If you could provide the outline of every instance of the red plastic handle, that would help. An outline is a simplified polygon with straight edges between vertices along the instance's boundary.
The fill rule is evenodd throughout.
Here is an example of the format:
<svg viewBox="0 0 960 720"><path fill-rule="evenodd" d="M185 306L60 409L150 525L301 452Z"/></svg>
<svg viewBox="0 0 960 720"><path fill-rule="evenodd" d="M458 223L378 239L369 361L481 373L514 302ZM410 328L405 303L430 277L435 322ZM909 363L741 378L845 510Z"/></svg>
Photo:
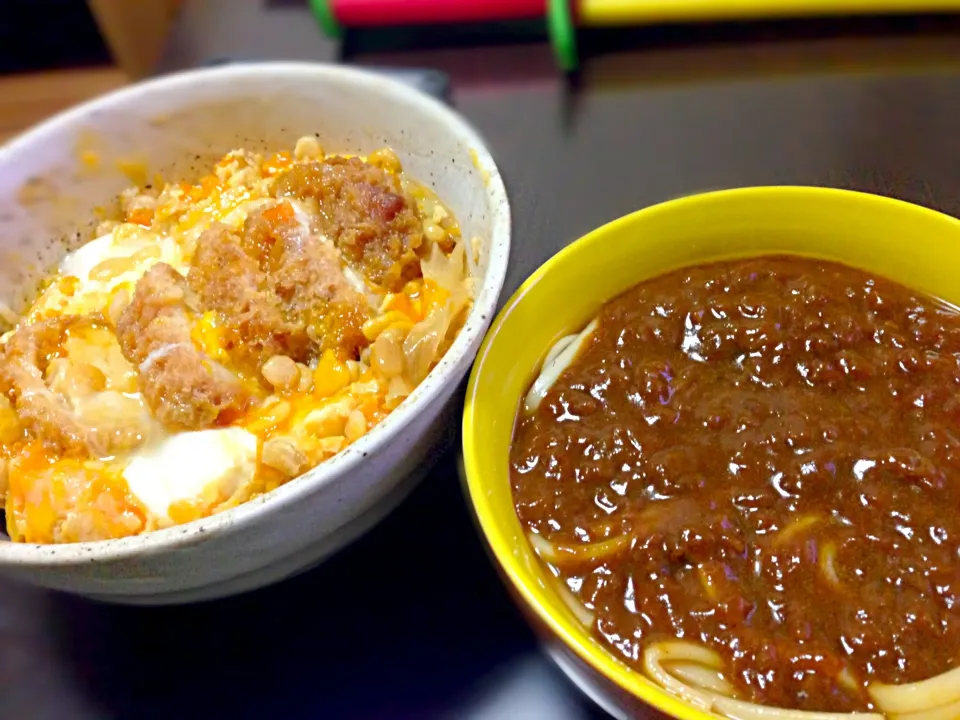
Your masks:
<svg viewBox="0 0 960 720"><path fill-rule="evenodd" d="M546 10L546 0L329 0L333 16L340 25L347 28L468 22L491 22L544 17Z"/></svg>

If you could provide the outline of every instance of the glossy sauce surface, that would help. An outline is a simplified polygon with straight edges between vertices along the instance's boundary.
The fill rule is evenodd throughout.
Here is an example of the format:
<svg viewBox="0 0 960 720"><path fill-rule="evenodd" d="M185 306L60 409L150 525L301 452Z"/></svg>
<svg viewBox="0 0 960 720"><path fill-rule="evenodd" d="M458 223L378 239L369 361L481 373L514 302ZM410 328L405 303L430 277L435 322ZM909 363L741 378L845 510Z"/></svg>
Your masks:
<svg viewBox="0 0 960 720"><path fill-rule="evenodd" d="M516 508L524 526L559 547L597 549L592 559L571 554L552 564L567 587L594 615L593 631L615 654L640 669L643 647L654 640L679 638L708 645L726 660L725 673L742 698L763 704L809 710L847 711L871 709L865 686L871 682L903 683L927 678L960 666L960 317L954 309L893 283L844 266L794 257L775 257L687 268L639 285L604 306L594 338L544 398L535 414L519 420L511 452L511 477Z"/></svg>

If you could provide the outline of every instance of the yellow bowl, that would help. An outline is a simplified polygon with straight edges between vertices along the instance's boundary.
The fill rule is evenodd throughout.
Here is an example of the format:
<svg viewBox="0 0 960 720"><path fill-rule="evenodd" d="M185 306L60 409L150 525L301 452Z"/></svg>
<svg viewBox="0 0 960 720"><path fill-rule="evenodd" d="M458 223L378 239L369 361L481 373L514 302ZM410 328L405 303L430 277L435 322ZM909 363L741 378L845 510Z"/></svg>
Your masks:
<svg viewBox="0 0 960 720"><path fill-rule="evenodd" d="M549 347L561 337L584 327L606 301L644 280L683 266L739 257L789 253L837 261L885 276L915 289L960 304L960 220L894 199L841 190L797 187L765 187L714 192L667 202L623 217L584 236L547 261L516 292L496 319L482 346L469 382L463 420L463 447L465 480L476 517L494 556L534 622L547 636L563 670L589 695L616 716L629 717L644 711L643 702L681 720L704 720L717 717L694 708L624 665L589 634L552 588L552 581L532 551L514 509L508 470L508 455L517 409Z"/></svg>

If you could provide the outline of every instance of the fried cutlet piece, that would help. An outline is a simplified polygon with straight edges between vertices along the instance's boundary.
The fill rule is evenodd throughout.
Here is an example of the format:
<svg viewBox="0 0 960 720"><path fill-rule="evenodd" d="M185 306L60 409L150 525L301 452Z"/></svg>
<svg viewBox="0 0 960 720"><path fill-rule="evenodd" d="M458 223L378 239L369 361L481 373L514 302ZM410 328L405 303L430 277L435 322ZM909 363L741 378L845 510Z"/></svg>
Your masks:
<svg viewBox="0 0 960 720"><path fill-rule="evenodd" d="M138 281L132 301L119 318L117 325L117 334L123 355L139 370L139 385L144 398L158 420L169 426L188 429L197 429L212 426L225 411L243 412L249 400L237 378L202 353L193 344L186 300L189 289L185 278L169 265L158 262Z"/></svg>
<svg viewBox="0 0 960 720"><path fill-rule="evenodd" d="M420 276L419 258L423 248L423 229L416 202L402 187L397 175L355 157L347 158L334 156L319 162L295 164L277 179L277 195L316 199L320 208L319 230L332 240L348 261L365 275L369 281L391 292L399 292L405 283Z"/></svg>
<svg viewBox="0 0 960 720"><path fill-rule="evenodd" d="M82 323L89 323L92 319L78 316L61 316L43 320L20 328L6 341L0 373L0 382L11 397L20 420L31 435L65 455L98 454L99 448L92 430L77 419L65 401L47 386L44 379L44 368L47 358L54 354L61 345L69 328Z"/></svg>
<svg viewBox="0 0 960 720"><path fill-rule="evenodd" d="M302 323L288 321L283 314L280 300L272 290L267 275L254 257L244 251L240 236L221 225L214 225L200 236L188 277L188 284L197 295L201 309L218 313L224 349L236 364L258 371L269 358L278 355L286 355L299 362L308 362L314 349Z"/></svg>
<svg viewBox="0 0 960 720"><path fill-rule="evenodd" d="M264 271L271 292L281 305L282 311L289 322L304 329L318 353L329 347L345 357L354 357L360 347L368 343L360 328L372 312L366 297L355 289L344 273L340 251L332 244L297 221L290 204L285 202L271 208L253 211L244 225L242 241L244 249Z"/></svg>

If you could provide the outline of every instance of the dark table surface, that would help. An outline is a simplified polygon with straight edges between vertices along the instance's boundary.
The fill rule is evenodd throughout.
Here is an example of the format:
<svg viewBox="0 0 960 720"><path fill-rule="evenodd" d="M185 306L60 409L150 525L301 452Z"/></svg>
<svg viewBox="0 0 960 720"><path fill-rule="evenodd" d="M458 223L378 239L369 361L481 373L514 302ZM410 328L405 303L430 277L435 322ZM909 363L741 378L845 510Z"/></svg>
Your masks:
<svg viewBox="0 0 960 720"><path fill-rule="evenodd" d="M453 103L485 134L509 187L514 211L514 248L504 296L551 254L591 228L645 205L697 191L755 184L821 184L881 192L960 214L960 22L943 18L814 22L594 33L584 38L586 62L574 85L557 76L543 38L525 29L504 42L483 29L468 33L375 33L348 37L342 48L322 39L302 4L294 1L198 0L188 2L167 50L165 71L228 57L301 59L440 68L453 78ZM185 717L530 719L575 720L600 716L539 653L533 637L504 592L472 525L458 482L452 451L401 508L370 534L315 571L247 596L188 607L145 609L106 606L0 581L0 718L153 718Z"/></svg>

